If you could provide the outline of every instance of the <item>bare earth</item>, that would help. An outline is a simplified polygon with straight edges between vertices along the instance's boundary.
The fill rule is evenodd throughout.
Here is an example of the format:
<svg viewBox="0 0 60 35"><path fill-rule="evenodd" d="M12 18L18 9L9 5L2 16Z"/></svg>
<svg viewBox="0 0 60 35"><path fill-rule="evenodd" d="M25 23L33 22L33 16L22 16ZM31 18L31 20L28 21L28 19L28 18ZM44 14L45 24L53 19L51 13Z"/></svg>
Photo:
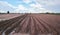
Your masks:
<svg viewBox="0 0 60 35"><path fill-rule="evenodd" d="M60 15L56 15L42 14L25 14L20 16L19 16L9 20L0 22L0 35L60 35ZM8 17L8 16L7 15L7 17Z"/></svg>
<svg viewBox="0 0 60 35"><path fill-rule="evenodd" d="M0 21L7 20L17 17L23 15L21 14L0 14Z"/></svg>

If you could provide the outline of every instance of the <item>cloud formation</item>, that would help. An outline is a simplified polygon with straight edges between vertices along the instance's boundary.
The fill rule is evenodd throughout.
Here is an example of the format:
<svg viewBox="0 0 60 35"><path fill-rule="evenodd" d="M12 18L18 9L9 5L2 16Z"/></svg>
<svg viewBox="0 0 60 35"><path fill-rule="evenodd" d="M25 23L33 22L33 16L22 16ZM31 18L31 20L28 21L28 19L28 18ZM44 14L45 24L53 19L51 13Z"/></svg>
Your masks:
<svg viewBox="0 0 60 35"><path fill-rule="evenodd" d="M7 1L0 1L0 10L3 11L7 11L8 10L12 12L10 13L43 13L48 12L52 13L55 9L54 10L55 7L54 6L60 5L60 1L59 3L60 0L14 0L17 1L19 3L21 3L16 6L13 5ZM59 9L58 7L57 9ZM54 7L54 8L53 9L53 7ZM5 9L4 10L4 8L5 8Z"/></svg>
<svg viewBox="0 0 60 35"><path fill-rule="evenodd" d="M13 12L13 11L16 7L12 5L5 1L0 1L0 10L1 12L5 11L6 14L6 11L10 11Z"/></svg>

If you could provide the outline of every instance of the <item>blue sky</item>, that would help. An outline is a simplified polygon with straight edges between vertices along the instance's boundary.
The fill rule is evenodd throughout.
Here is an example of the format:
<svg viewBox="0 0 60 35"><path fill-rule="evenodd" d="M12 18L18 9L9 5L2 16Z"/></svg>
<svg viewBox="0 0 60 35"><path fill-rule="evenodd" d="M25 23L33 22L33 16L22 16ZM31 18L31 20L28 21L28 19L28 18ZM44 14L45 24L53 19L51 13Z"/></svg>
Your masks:
<svg viewBox="0 0 60 35"><path fill-rule="evenodd" d="M47 12L54 13L60 13L60 0L0 0L0 12L3 13L7 13L5 12L10 11L12 13L43 13Z"/></svg>

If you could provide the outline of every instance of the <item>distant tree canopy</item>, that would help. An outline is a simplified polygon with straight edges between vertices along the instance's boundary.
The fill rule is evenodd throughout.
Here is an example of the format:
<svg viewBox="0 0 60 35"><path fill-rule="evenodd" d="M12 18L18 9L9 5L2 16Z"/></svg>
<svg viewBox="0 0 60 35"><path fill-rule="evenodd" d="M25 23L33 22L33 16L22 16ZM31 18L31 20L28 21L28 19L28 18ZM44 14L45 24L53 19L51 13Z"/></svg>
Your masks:
<svg viewBox="0 0 60 35"><path fill-rule="evenodd" d="M46 12L46 14L49 14L49 12Z"/></svg>
<svg viewBox="0 0 60 35"><path fill-rule="evenodd" d="M7 11L8 14L11 12Z"/></svg>

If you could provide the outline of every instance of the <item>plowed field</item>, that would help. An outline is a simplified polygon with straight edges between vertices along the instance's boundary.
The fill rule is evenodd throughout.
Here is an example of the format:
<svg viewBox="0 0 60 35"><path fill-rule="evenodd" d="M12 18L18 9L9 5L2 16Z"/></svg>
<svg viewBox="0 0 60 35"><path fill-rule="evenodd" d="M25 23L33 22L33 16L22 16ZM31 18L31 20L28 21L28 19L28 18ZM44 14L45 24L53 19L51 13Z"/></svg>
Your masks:
<svg viewBox="0 0 60 35"><path fill-rule="evenodd" d="M42 14L24 14L24 15L17 17L16 17L12 19L0 22L0 35L60 35L60 15L56 15Z"/></svg>

